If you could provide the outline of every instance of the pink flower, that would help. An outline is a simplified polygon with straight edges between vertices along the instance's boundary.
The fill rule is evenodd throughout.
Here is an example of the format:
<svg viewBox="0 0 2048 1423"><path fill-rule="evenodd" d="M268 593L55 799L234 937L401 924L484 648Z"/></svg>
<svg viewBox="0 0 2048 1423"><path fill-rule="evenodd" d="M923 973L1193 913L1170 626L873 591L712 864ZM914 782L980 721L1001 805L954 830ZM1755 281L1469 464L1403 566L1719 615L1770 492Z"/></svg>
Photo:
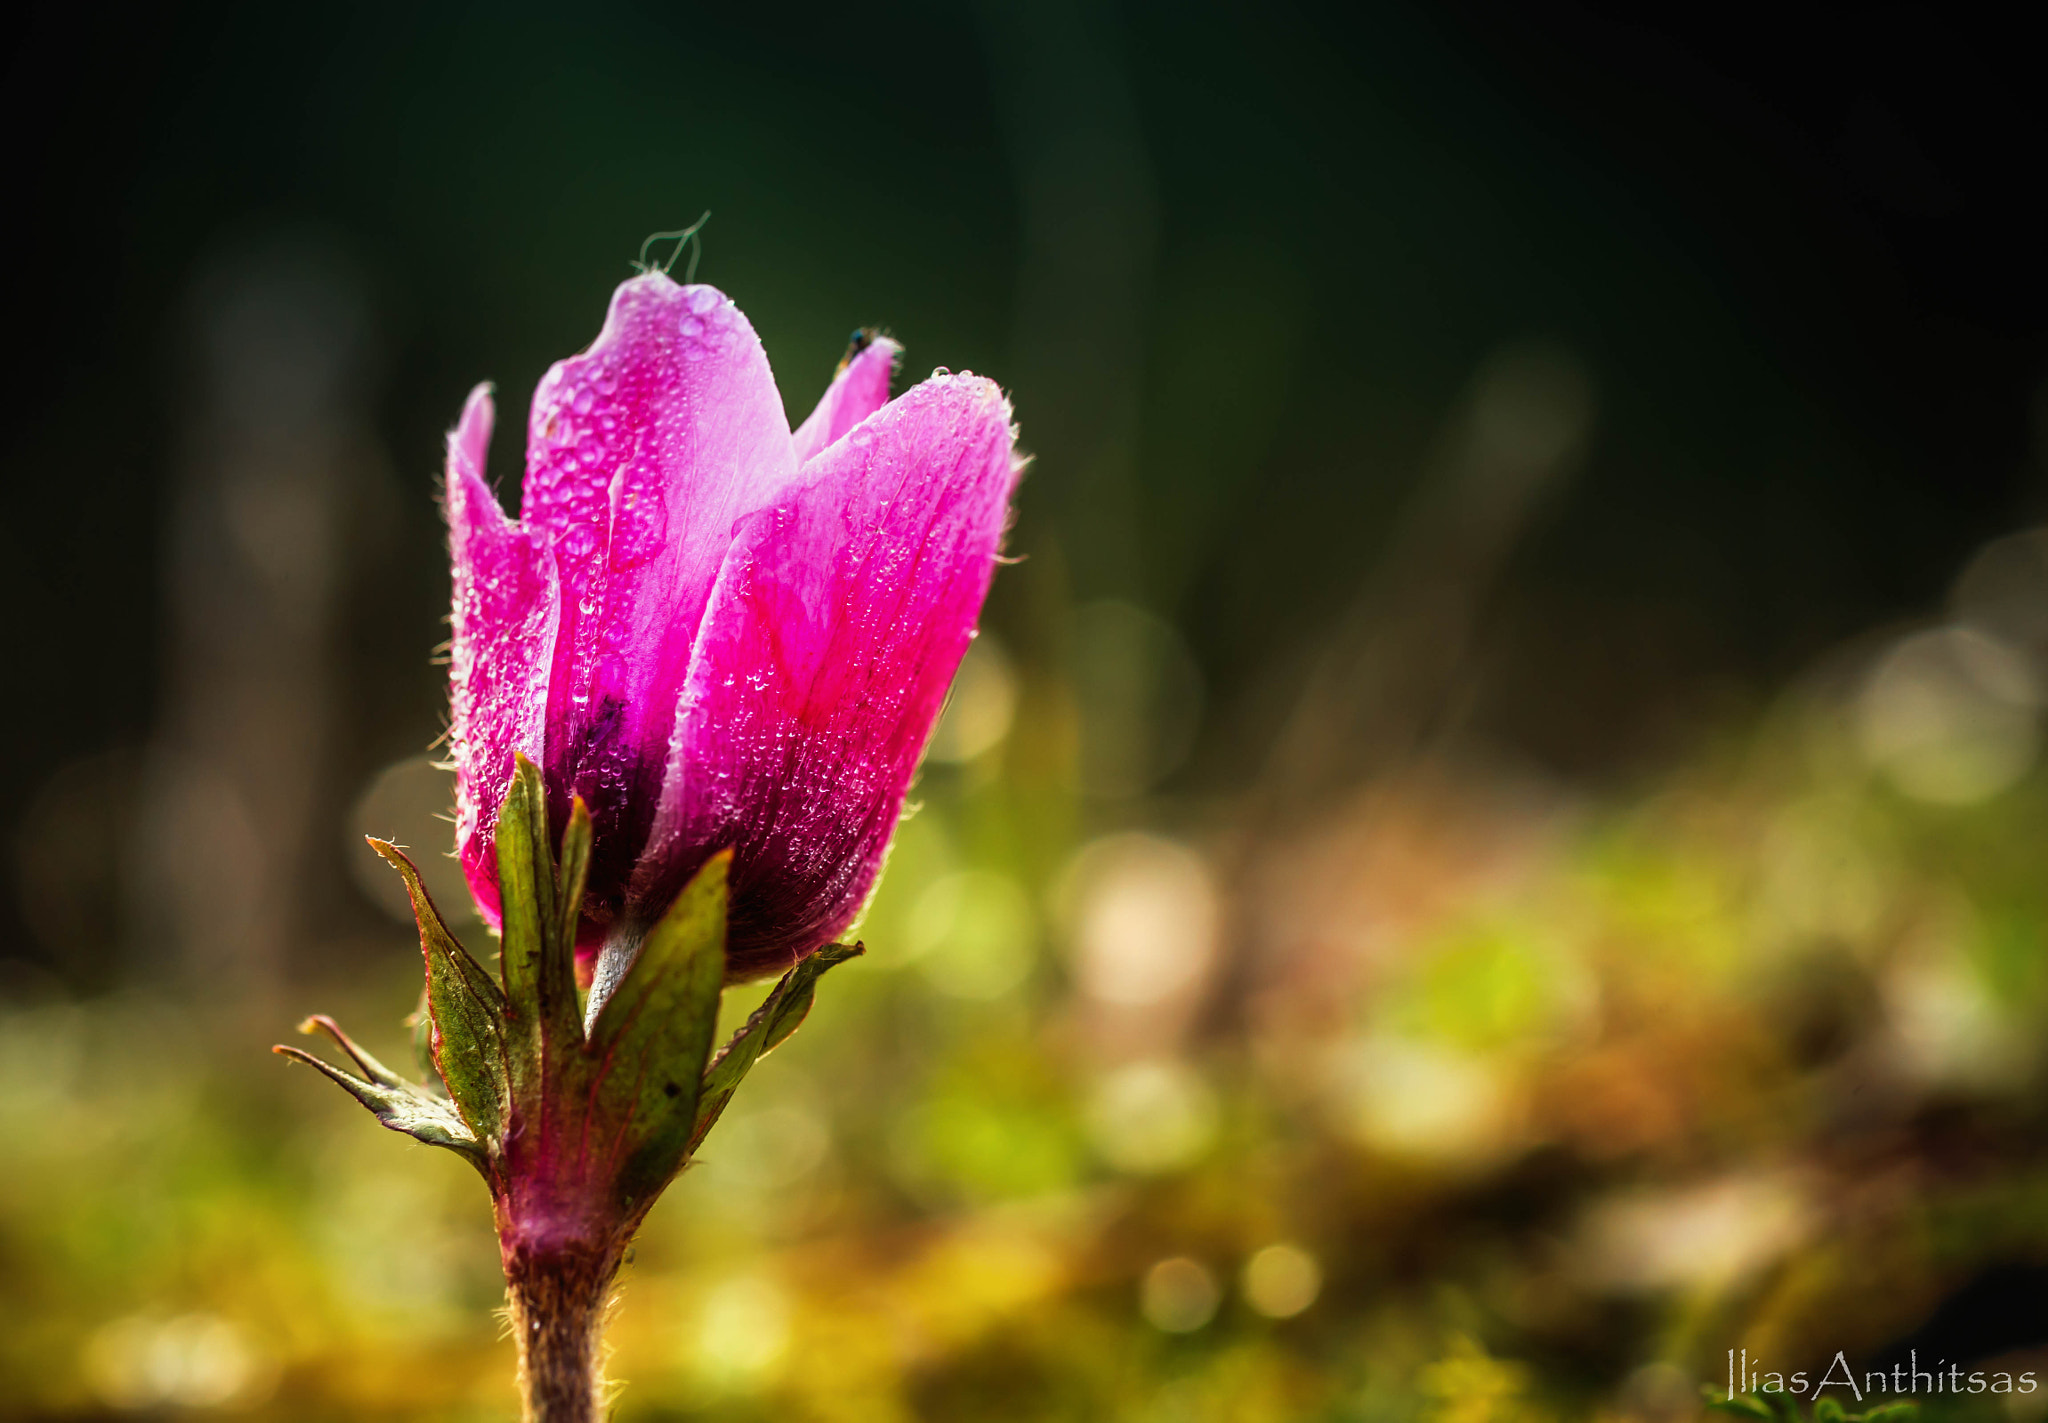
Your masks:
<svg viewBox="0 0 2048 1423"><path fill-rule="evenodd" d="M507 519L482 474L494 414L488 386L473 391L449 443L445 504L453 568L452 746L457 770L457 849L482 912L497 921L495 825L520 752L541 766L556 834L576 794L588 802L596 833L578 946L585 958L606 940L631 948L713 853L732 847L728 969L735 980L789 967L846 929L872 886L914 771L990 584L1017 470L1008 403L990 380L943 373L888 401L896 345L878 337L853 353L810 418L792 434L759 341L743 314L717 290L651 273L620 285L595 345L549 370L534 395L520 520Z"/></svg>

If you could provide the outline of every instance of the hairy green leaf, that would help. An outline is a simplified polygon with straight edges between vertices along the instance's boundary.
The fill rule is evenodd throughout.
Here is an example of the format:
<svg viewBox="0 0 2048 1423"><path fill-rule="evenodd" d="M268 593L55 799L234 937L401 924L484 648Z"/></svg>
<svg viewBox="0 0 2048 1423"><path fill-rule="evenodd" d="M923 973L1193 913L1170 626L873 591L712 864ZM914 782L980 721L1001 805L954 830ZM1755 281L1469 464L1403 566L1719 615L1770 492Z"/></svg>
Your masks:
<svg viewBox="0 0 2048 1423"><path fill-rule="evenodd" d="M595 1121L620 1125L612 1149L622 1195L637 1202L651 1198L682 1165L691 1142L705 1068L712 1046L725 970L725 944L730 850L708 861L651 932L592 1022L587 1051L594 1065L591 1092Z"/></svg>
<svg viewBox="0 0 2048 1423"><path fill-rule="evenodd" d="M279 1044L272 1051L313 1067L350 1092L389 1129L402 1132L426 1144L443 1147L461 1154L482 1172L487 1160L483 1147L451 1103L392 1073L348 1039L331 1019L317 1015L299 1025L302 1033L324 1028L367 1075L362 1079L301 1049Z"/></svg>
<svg viewBox="0 0 2048 1423"><path fill-rule="evenodd" d="M545 793L537 767L521 755L497 824L496 841L502 912L502 965L508 1009L508 1048L512 1095L525 1112L538 1115L555 1079L583 1038L574 982L574 929L559 909L560 889L549 844ZM589 834L588 811L577 799L565 841L587 865Z"/></svg>
<svg viewBox="0 0 2048 1423"><path fill-rule="evenodd" d="M310 1035L316 1032L325 1032L357 1066L371 1083L388 1088L410 1087L415 1085L388 1068L352 1040L330 1016L323 1014L313 1014L298 1023L298 1031L302 1034Z"/></svg>
<svg viewBox="0 0 2048 1423"><path fill-rule="evenodd" d="M547 846L545 799L532 764L522 756L516 759L516 772L500 810L495 835L501 910L501 950L504 987L510 1011L539 1033L542 971L555 928L553 864Z"/></svg>
<svg viewBox="0 0 2048 1423"><path fill-rule="evenodd" d="M434 1061L457 1109L478 1141L499 1140L507 1113L509 1088L504 1038L505 998L493 978L448 931L410 860L390 843L371 838L368 843L398 870L405 881L419 929L425 963L428 1002L434 1030Z"/></svg>
<svg viewBox="0 0 2048 1423"><path fill-rule="evenodd" d="M707 1069L687 1150L692 1154L724 1110L738 1086L756 1062L797 1030L812 1007L817 980L825 971L864 953L864 944L827 944L788 972Z"/></svg>
<svg viewBox="0 0 2048 1423"><path fill-rule="evenodd" d="M578 795L573 801L570 818L563 835L558 873L556 902L561 923L560 936L570 955L570 978L573 986L573 954L587 880L593 836L592 824L587 805Z"/></svg>

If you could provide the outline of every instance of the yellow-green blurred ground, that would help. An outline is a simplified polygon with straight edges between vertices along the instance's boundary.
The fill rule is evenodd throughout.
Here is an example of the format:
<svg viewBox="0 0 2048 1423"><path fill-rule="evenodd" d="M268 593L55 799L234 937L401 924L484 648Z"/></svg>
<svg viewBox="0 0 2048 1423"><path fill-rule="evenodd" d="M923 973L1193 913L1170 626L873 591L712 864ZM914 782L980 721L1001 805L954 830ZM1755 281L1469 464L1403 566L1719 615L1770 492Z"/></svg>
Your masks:
<svg viewBox="0 0 2048 1423"><path fill-rule="evenodd" d="M1906 1339L1940 1298L1987 1266L2048 1262L2040 1029L2048 1009L2048 775L2016 775L1981 729L1887 743L1871 687L1810 686L1653 784L1589 800L1468 754L1417 758L1304 822L1250 837L1243 807L1153 805L1143 823L1112 831L1046 767L1061 754L1058 700L1026 686L965 728L966 685L864 928L871 956L830 976L808 1026L755 1074L693 1168L655 1210L624 1279L613 1335L622 1420L1481 1420L1690 1418L1733 1347L1788 1369ZM300 1010L329 1009L395 1062L417 982L395 956L369 980L219 1017L141 994L11 1005L0 1028L0 1414L12 1418L209 1415L302 1420L508 1418L515 1412L485 1194L464 1163L387 1133L331 1087L264 1052ZM2040 1417L2039 1394L1965 1400L1967 1417Z"/></svg>

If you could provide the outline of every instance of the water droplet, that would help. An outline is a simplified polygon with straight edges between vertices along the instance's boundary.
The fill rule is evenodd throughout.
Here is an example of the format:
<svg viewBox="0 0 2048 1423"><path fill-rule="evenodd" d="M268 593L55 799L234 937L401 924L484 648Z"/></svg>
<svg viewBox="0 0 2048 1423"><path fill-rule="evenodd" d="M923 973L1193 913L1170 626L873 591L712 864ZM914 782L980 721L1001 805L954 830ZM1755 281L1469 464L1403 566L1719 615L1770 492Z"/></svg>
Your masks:
<svg viewBox="0 0 2048 1423"><path fill-rule="evenodd" d="M560 543L562 550L570 557L579 559L589 556L596 548L595 533L588 524L575 524L564 530Z"/></svg>

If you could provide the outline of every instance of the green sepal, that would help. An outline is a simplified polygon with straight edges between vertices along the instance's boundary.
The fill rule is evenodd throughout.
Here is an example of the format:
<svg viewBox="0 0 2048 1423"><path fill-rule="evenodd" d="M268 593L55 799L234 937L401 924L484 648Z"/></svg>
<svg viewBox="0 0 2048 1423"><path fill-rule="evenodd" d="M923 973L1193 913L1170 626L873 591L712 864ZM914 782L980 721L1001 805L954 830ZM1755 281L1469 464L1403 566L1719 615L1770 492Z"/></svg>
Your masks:
<svg viewBox="0 0 2048 1423"><path fill-rule="evenodd" d="M1904 1423L1919 1417L1921 1407L1911 1400L1898 1400L1875 1406L1858 1415L1851 1415L1865 1423Z"/></svg>
<svg viewBox="0 0 2048 1423"><path fill-rule="evenodd" d="M1764 1420L1768 1423L1776 1423L1777 1415L1766 1405L1748 1394L1737 1394L1718 1397L1713 1389L1704 1386L1702 1392L1705 1397L1706 1406L1711 1411L1733 1414L1739 1417Z"/></svg>
<svg viewBox="0 0 2048 1423"><path fill-rule="evenodd" d="M389 843L370 837L369 844L399 871L411 899L427 970L422 1009L410 1020L427 1039L432 1061L422 1072L446 1085L446 1098L385 1068L325 1018L308 1019L303 1028L327 1030L363 1075L359 1076L297 1049L279 1046L276 1051L314 1067L348 1090L389 1128L466 1155L496 1188L500 1174L538 1169L560 1177L550 1189L575 1194L596 1191L636 1218L694 1153L756 1061L788 1038L805 1019L822 973L864 952L861 945L830 944L791 969L715 1058L711 1055L725 976L731 851L713 856L636 948L626 936L609 946L586 1012L578 1010L574 953L592 847L591 817L580 799L573 802L557 856L551 850L544 790L537 768L521 756L497 823L497 850L502 912L502 984L451 935L410 860ZM526 1159L512 1143L536 1123L542 1140L581 1140L579 1149Z"/></svg>
<svg viewBox="0 0 2048 1423"><path fill-rule="evenodd" d="M298 1025L302 1034L324 1029L365 1074L360 1078L306 1051L286 1045L275 1045L272 1051L315 1068L349 1092L387 1127L429 1145L444 1147L466 1157L480 1172L486 1170L486 1154L481 1144L449 1101L396 1075L353 1042L330 1018L317 1014Z"/></svg>
<svg viewBox="0 0 2048 1423"><path fill-rule="evenodd" d="M560 922L560 939L565 948L572 992L574 981L574 951L586 887L593 840L593 828L588 808L580 795L573 799L570 817L562 838L557 881L556 904Z"/></svg>
<svg viewBox="0 0 2048 1423"><path fill-rule="evenodd" d="M817 980L826 970L864 954L863 943L826 945L789 971L707 1068L687 1151L693 1153L729 1103L731 1096L756 1062L797 1030L812 1007Z"/></svg>
<svg viewBox="0 0 2048 1423"><path fill-rule="evenodd" d="M1813 1404L1812 1417L1815 1423L1845 1423L1846 1414L1839 1402L1832 1398L1821 1398Z"/></svg>
<svg viewBox="0 0 2048 1423"><path fill-rule="evenodd" d="M544 1081L583 1039L574 979L574 925L559 908L565 886L557 881L550 845L545 793L537 767L521 755L497 823L496 845L501 903L501 948L513 1099L532 1109L549 1090ZM564 844L588 864L589 816L579 797ZM581 906L580 871L571 904Z"/></svg>
<svg viewBox="0 0 2048 1423"><path fill-rule="evenodd" d="M587 1048L593 1078L591 1098L595 1122L620 1125L611 1149L621 1198L629 1202L649 1201L682 1166L691 1145L724 982L729 870L732 855L729 849L710 858L644 940L634 960L593 1018Z"/></svg>
<svg viewBox="0 0 2048 1423"><path fill-rule="evenodd" d="M399 871L407 887L419 930L426 971L427 996L432 1020L435 1065L458 1111L476 1141L494 1143L500 1139L509 1104L506 1052L503 1031L506 1003L499 986L447 929L410 860L392 844L370 836L368 843Z"/></svg>
<svg viewBox="0 0 2048 1423"><path fill-rule="evenodd" d="M297 1024L297 1031L305 1036L324 1031L356 1065L371 1083L386 1088L410 1087L416 1085L390 1069L353 1041L329 1015L313 1013Z"/></svg>

